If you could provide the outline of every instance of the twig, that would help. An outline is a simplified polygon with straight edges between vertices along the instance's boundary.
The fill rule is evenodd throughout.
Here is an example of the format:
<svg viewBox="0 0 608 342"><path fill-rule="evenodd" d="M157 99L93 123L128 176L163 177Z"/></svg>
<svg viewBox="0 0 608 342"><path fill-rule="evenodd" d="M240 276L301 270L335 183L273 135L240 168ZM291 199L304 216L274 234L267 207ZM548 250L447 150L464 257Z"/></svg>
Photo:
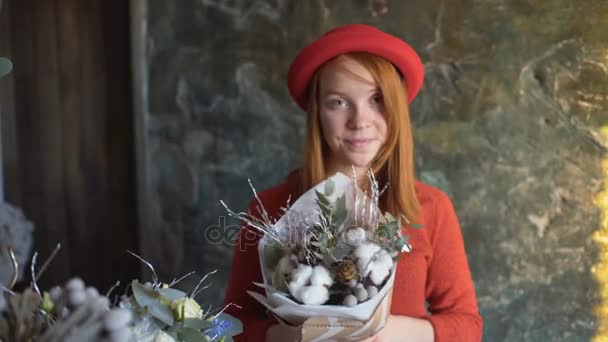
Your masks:
<svg viewBox="0 0 608 342"><path fill-rule="evenodd" d="M12 270L13 268L13 275L10 282L9 281L8 290L11 290L17 282L18 276L19 266L13 250L11 245L8 246L8 251L11 262Z"/></svg>
<svg viewBox="0 0 608 342"><path fill-rule="evenodd" d="M167 286L171 287L180 282L191 275L197 273L194 271L191 272L183 276L176 280L175 279Z"/></svg>
<svg viewBox="0 0 608 342"><path fill-rule="evenodd" d="M157 288L159 285L159 283L157 275L153 266L148 262L144 259L138 255L128 250L127 251L127 252L139 259L139 260L147 266L149 267L153 274L153 288Z"/></svg>
<svg viewBox="0 0 608 342"><path fill-rule="evenodd" d="M105 296L106 296L108 299L110 295L114 290L114 289L120 285L120 280L118 280L115 284L111 286L111 287L107 292Z"/></svg>
<svg viewBox="0 0 608 342"><path fill-rule="evenodd" d="M227 210L229 216L233 217L249 225L249 226L266 235L282 245L284 244L279 238L273 228L271 223L262 219L256 217L252 215L242 212L237 213L228 208L228 207L223 200L219 200L223 207Z"/></svg>
<svg viewBox="0 0 608 342"><path fill-rule="evenodd" d="M33 255L31 265L31 276L32 280L31 284L33 288L39 295L41 294L36 282L37 277L36 279L35 269L36 261L38 254L36 251Z"/></svg>
<svg viewBox="0 0 608 342"><path fill-rule="evenodd" d="M229 303L221 309L218 313L213 316L213 319L215 319L220 315L227 309L231 306L234 306L240 309L242 309L242 307L238 305L231 303Z"/></svg>
<svg viewBox="0 0 608 342"><path fill-rule="evenodd" d="M45 271L48 267L51 261L53 260L57 253L61 248L61 244L59 242L49 257L41 267L36 277L35 281L38 281L41 276Z"/></svg>
<svg viewBox="0 0 608 342"><path fill-rule="evenodd" d="M8 293L13 296L16 294L8 288L4 287L1 283L0 286L0 290Z"/></svg>
<svg viewBox="0 0 608 342"><path fill-rule="evenodd" d="M193 298L198 294L197 291L201 285L208 276L216 273L218 271L216 270L209 272L203 276L199 282L193 290L190 296L190 298ZM206 288L208 288L207 286Z"/></svg>

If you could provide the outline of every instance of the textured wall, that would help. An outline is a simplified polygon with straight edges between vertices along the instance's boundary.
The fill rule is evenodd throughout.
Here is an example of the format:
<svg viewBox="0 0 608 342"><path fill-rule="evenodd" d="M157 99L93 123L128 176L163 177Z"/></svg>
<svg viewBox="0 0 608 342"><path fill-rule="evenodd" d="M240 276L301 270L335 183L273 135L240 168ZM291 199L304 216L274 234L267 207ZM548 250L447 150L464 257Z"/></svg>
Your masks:
<svg viewBox="0 0 608 342"><path fill-rule="evenodd" d="M608 126L608 2L594 0L576 1L439 1L364 0L352 1L237 1L187 0L176 2L149 0L142 8L134 43L144 43L141 67L140 167L144 255L157 265L165 279L192 270L220 269L213 288L199 298L219 305L230 266L230 244L209 243L204 235L224 212L217 202L223 198L233 209L243 209L250 198L247 183L248 176L260 190L278 183L297 163L305 125L304 116L290 100L285 87L286 69L299 47L335 25L356 22L370 23L406 39L419 51L426 67L426 82L412 109L415 130L418 177L445 190L452 198L460 217L482 313L485 319L484 335L487 341L562 341L589 340L598 324L592 309L599 301L598 288L590 272L599 255L591 236L600 227L600 211L592 201L603 185L602 160L607 158L608 138L600 136L601 127Z"/></svg>

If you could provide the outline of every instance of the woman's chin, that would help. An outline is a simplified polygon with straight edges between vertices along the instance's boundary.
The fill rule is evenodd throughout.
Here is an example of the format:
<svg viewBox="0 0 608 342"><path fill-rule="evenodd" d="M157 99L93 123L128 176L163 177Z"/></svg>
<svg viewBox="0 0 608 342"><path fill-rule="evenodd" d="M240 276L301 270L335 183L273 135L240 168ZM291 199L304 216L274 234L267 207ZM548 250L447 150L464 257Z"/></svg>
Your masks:
<svg viewBox="0 0 608 342"><path fill-rule="evenodd" d="M369 168L373 159L373 156L369 156L363 157L359 156L356 158L345 158L346 160L348 165L350 165L349 168L353 166L359 169L365 169Z"/></svg>

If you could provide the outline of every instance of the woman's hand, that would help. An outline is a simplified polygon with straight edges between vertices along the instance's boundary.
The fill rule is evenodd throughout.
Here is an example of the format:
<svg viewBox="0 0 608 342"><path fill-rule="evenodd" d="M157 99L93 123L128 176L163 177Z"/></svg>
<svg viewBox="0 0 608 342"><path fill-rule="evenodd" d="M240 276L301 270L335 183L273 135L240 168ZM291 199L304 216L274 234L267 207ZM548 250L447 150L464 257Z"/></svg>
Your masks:
<svg viewBox="0 0 608 342"><path fill-rule="evenodd" d="M361 342L381 342L390 341L386 338L385 334L386 332L386 328L389 323L391 315L388 320L384 328L383 328L373 336L364 340L360 341Z"/></svg>
<svg viewBox="0 0 608 342"><path fill-rule="evenodd" d="M375 335L361 342L381 342L404 341L434 341L434 333L432 325L428 320L396 315L390 315L383 329Z"/></svg>

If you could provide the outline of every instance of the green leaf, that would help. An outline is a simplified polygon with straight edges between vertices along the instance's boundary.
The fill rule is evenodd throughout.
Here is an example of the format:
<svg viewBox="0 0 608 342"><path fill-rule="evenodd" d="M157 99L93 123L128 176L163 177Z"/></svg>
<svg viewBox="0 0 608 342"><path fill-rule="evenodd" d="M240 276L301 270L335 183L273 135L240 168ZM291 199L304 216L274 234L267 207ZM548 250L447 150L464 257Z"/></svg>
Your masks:
<svg viewBox="0 0 608 342"><path fill-rule="evenodd" d="M171 341L175 342L179 340L178 339L177 335L173 333L165 332L161 330L162 331L158 331L157 335L154 338L153 342L167 342Z"/></svg>
<svg viewBox="0 0 608 342"><path fill-rule="evenodd" d="M184 342L207 342L208 338L204 336L201 332L195 329L191 328L182 328L178 333L178 337L179 341Z"/></svg>
<svg viewBox="0 0 608 342"><path fill-rule="evenodd" d="M333 193L335 189L335 184L333 180L327 180L325 183L325 185L324 192L326 196L331 196Z"/></svg>
<svg viewBox="0 0 608 342"><path fill-rule="evenodd" d="M342 260L352 252L352 247L349 246L345 244L340 244L335 247L329 250L329 252L332 256L334 260L332 261Z"/></svg>
<svg viewBox="0 0 608 342"><path fill-rule="evenodd" d="M287 291L286 279L284 274L277 268L275 268L273 272L272 281L272 286L276 288L277 290L282 291Z"/></svg>
<svg viewBox="0 0 608 342"><path fill-rule="evenodd" d="M133 295L136 301L140 306L148 311L151 315L159 320L163 323L170 326L174 324L174 319L172 311L167 306L162 304L160 300L161 296L159 292L140 284L137 280L133 280L131 284Z"/></svg>
<svg viewBox="0 0 608 342"><path fill-rule="evenodd" d="M195 329L200 331L208 326L210 322L209 321L197 318L185 318L183 322L183 327Z"/></svg>
<svg viewBox="0 0 608 342"><path fill-rule="evenodd" d="M333 217L334 215L334 220L333 220L336 227L336 228L341 228L347 217L346 202L346 197L344 194L338 198L335 203ZM336 229L336 232L340 230Z"/></svg>
<svg viewBox="0 0 608 342"><path fill-rule="evenodd" d="M264 257L265 263L267 268L273 269L276 267L280 260L283 255L283 251L280 245L275 242L271 242L265 246L264 251Z"/></svg>
<svg viewBox="0 0 608 342"><path fill-rule="evenodd" d="M169 301L177 300L186 296L186 293L183 292L179 290L172 288L162 288L158 290L158 291L163 298Z"/></svg>
<svg viewBox="0 0 608 342"><path fill-rule="evenodd" d="M321 204L326 207L328 207L332 204L331 203L327 197L322 193L316 190L315 191L317 198L317 202Z"/></svg>
<svg viewBox="0 0 608 342"><path fill-rule="evenodd" d="M386 220L390 222L390 221L394 221L396 220L394 216L389 212L386 212L385 215Z"/></svg>

